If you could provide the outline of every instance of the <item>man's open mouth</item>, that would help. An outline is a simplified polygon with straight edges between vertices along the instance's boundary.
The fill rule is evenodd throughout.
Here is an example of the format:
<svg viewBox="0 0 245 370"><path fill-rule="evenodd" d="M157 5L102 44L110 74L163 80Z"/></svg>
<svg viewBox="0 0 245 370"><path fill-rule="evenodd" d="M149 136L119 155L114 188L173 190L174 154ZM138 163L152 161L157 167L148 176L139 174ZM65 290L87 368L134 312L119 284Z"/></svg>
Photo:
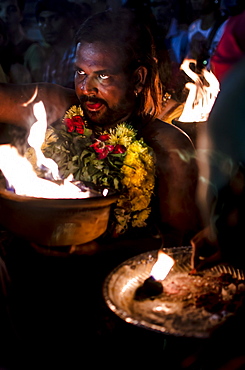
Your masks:
<svg viewBox="0 0 245 370"><path fill-rule="evenodd" d="M85 103L87 108L87 109L91 111L95 111L100 110L103 105L103 103L99 102L87 102Z"/></svg>

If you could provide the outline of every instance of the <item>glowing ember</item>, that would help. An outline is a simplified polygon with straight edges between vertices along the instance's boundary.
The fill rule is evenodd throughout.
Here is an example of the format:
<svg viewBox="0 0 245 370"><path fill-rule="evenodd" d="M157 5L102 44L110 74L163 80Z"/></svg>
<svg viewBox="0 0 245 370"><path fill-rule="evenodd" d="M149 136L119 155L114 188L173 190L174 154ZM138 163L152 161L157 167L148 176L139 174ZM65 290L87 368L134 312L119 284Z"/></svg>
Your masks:
<svg viewBox="0 0 245 370"><path fill-rule="evenodd" d="M90 190L83 191L70 181L74 180L72 175L63 181L60 181L60 185L54 182L44 179L38 177L29 161L24 157L19 154L16 148L8 144L0 145L0 168L8 183L9 187L13 189L16 194L42 198L86 198L90 196ZM46 111L42 102L34 104L34 114L37 120L30 129L28 140L29 145L34 149L36 154L38 167L46 170L52 179L61 180L58 170L57 164L51 159L45 157L42 152L41 147L44 140L47 127Z"/></svg>
<svg viewBox="0 0 245 370"><path fill-rule="evenodd" d="M190 59L185 59L180 67L193 81L195 83L188 82L185 86L189 91L185 104L184 109L181 115L178 120L182 122L202 122L207 121L210 112L216 99L220 89L219 83L214 74L210 71L204 68L201 73L203 75L199 75L192 70L191 71L190 64L192 63L196 65L196 60Z"/></svg>
<svg viewBox="0 0 245 370"><path fill-rule="evenodd" d="M161 250L159 250L158 255L157 261L156 262L153 266L150 274L155 280L159 281L164 280L170 271L173 266L175 262L173 258L168 255Z"/></svg>

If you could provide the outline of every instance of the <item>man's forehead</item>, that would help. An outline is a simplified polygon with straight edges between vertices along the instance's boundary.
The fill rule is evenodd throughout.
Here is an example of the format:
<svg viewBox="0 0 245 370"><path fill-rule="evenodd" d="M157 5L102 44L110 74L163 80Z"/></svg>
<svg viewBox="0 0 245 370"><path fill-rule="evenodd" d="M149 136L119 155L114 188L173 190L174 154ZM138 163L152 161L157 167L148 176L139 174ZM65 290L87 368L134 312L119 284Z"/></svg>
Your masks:
<svg viewBox="0 0 245 370"><path fill-rule="evenodd" d="M12 5L16 5L18 8L18 4L17 0L0 0L0 6L4 5L5 6Z"/></svg>
<svg viewBox="0 0 245 370"><path fill-rule="evenodd" d="M172 5L171 2L168 0L154 0L150 2L151 7L168 7L166 8L172 7L173 3Z"/></svg>
<svg viewBox="0 0 245 370"><path fill-rule="evenodd" d="M77 46L76 58L77 62L88 63L91 65L101 67L100 69L108 68L112 69L117 69L123 65L124 59L119 49L115 45L101 42L87 43L89 42L80 42Z"/></svg>
<svg viewBox="0 0 245 370"><path fill-rule="evenodd" d="M54 11L46 10L42 11L41 11L39 15L39 17L46 18L48 18L59 15L59 13Z"/></svg>

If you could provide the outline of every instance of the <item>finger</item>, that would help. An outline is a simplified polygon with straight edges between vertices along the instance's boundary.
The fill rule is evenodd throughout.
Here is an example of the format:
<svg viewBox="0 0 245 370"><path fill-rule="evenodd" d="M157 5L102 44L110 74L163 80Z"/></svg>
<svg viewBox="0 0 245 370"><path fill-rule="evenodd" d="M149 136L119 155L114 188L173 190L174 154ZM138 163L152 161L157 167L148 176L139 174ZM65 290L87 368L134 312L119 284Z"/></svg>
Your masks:
<svg viewBox="0 0 245 370"><path fill-rule="evenodd" d="M206 268L209 268L221 262L221 252L218 250L217 252L210 256L205 258L203 257L199 257L199 258L194 260L194 264L192 268L198 271L202 270Z"/></svg>

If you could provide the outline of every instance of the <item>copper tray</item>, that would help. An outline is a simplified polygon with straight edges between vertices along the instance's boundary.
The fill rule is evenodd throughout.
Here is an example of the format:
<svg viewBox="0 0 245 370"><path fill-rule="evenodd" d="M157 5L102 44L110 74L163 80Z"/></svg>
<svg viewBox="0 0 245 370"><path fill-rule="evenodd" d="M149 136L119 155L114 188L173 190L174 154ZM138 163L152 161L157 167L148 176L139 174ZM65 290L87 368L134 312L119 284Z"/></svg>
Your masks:
<svg viewBox="0 0 245 370"><path fill-rule="evenodd" d="M212 330L224 322L232 314L228 313L222 317L209 313L200 316L200 311L197 316L197 309L192 309L188 316L184 318L179 315L168 313L164 306L165 303L163 298L148 299L142 302L138 302L134 299L135 291L149 276L152 268L157 259L157 251L145 252L122 263L109 274L104 282L103 291L104 298L107 305L115 314L125 321L134 325L159 332L171 335L188 337L205 338L209 337ZM163 249L164 252L172 256L175 260L175 264L169 274L182 273L187 276L190 269L191 247L178 247L180 248ZM228 265L223 265L219 264L209 270L220 273L228 273L240 280L244 280L244 272Z"/></svg>

